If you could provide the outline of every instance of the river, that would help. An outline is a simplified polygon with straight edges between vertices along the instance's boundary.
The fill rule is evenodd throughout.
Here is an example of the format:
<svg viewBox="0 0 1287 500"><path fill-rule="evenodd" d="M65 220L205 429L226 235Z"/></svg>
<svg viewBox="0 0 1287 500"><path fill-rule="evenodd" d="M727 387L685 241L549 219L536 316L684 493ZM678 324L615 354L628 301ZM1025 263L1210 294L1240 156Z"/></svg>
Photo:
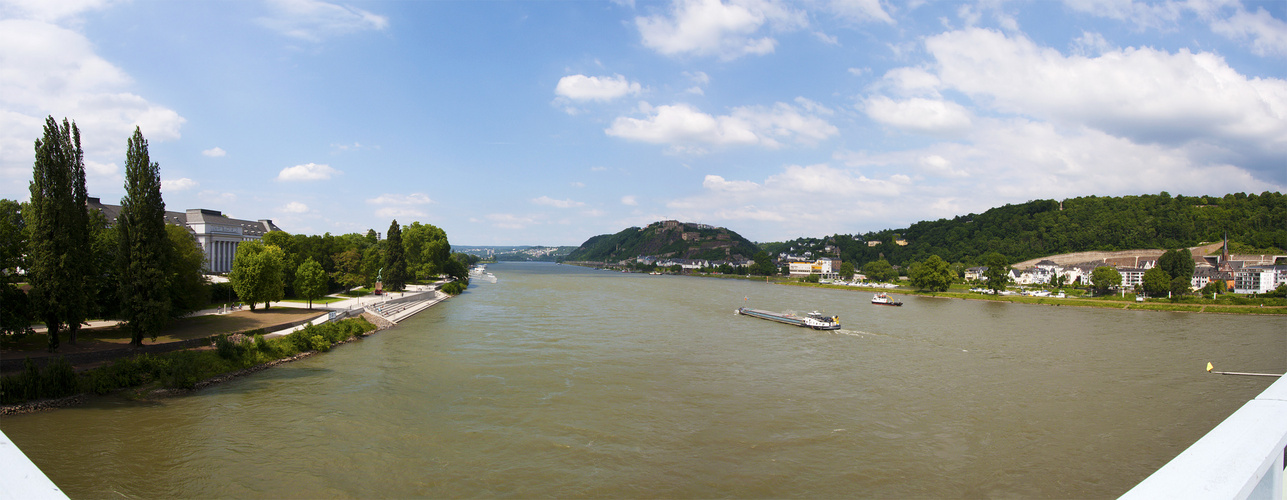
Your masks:
<svg viewBox="0 0 1287 500"><path fill-rule="evenodd" d="M1287 318L1110 310L909 297L902 308L871 306L871 293L770 285L761 282L613 273L552 264L504 263L489 266L498 283L476 282L466 293L361 341L178 398L147 402L103 397L81 407L3 418L2 430L63 490L76 497L671 497L1116 497L1147 476L1269 385L1272 379L1210 375L1203 371L1207 360L1224 370L1281 373L1287 366ZM806 312L815 309L840 316L842 331L818 332L732 314L743 304L766 310Z"/></svg>

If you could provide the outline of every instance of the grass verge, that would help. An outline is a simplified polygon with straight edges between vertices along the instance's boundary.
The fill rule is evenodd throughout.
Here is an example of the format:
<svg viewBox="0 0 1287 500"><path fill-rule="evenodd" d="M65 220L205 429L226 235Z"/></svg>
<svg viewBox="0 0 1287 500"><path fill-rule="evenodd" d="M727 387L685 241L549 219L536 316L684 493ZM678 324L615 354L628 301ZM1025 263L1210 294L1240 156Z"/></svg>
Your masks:
<svg viewBox="0 0 1287 500"><path fill-rule="evenodd" d="M212 338L213 349L179 351L157 355L146 354L116 360L112 364L77 374L69 362L61 357L39 369L28 359L23 372L0 378L0 405L14 405L36 400L58 398L85 393L104 394L123 389L153 387L171 389L192 389L200 381L295 356L308 351L327 351L334 345L357 336L363 336L377 327L361 317L318 325L313 325L279 338L264 339L262 329L241 334L221 335Z"/></svg>

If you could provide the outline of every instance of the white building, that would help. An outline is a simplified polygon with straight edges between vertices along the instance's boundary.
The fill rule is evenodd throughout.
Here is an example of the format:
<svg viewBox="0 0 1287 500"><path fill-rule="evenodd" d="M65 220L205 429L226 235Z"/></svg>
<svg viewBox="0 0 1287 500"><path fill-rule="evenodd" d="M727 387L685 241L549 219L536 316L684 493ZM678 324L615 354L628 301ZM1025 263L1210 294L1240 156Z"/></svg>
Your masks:
<svg viewBox="0 0 1287 500"><path fill-rule="evenodd" d="M840 261L827 258L821 258L815 261L793 261L789 263L789 275L793 277L801 277L813 274L818 274L823 279L834 279L838 278L838 274Z"/></svg>
<svg viewBox="0 0 1287 500"><path fill-rule="evenodd" d="M1241 269L1233 273L1234 281L1234 293L1244 294L1257 293L1263 293L1274 290L1278 285L1278 272L1272 267L1262 267L1258 266Z"/></svg>
<svg viewBox="0 0 1287 500"><path fill-rule="evenodd" d="M188 228L205 253L208 273L225 273L230 271L237 246L242 241L260 240L268 231L281 231L271 220L265 219L254 221L228 218L218 211L205 209L189 209L185 212L165 211L164 219L167 224L183 225ZM122 206L103 204L97 197L89 197L87 207L101 211L110 224L114 224Z"/></svg>

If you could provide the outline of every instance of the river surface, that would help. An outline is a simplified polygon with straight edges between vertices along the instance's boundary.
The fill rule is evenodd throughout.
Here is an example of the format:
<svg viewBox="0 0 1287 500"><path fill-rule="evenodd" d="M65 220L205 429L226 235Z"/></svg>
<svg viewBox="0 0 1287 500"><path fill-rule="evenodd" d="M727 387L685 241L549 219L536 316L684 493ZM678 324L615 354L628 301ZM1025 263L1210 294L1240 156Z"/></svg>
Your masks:
<svg viewBox="0 0 1287 500"><path fill-rule="evenodd" d="M1108 310L909 297L902 308L871 306L871 293L769 285L761 282L612 273L550 264L503 263L489 266L498 283L476 282L466 293L361 341L178 398L147 402L102 397L85 406L2 419L3 430L52 480L73 497L579 497L670 498L755 497L1116 497L1150 474L1270 384L1273 379L1207 375L1205 363L1230 371L1281 372L1287 368L1287 318ZM803 313L815 309L840 316L842 331L818 332L733 314L743 304L762 309Z"/></svg>

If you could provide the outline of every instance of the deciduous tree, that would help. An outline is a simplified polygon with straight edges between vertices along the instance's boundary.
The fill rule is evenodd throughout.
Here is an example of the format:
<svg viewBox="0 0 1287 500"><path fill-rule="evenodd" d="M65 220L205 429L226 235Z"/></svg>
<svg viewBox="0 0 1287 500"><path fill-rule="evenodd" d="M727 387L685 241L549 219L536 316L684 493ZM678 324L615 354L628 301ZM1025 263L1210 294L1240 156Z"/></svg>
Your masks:
<svg viewBox="0 0 1287 500"><path fill-rule="evenodd" d="M239 244L234 255L233 268L228 277L237 295L250 306L253 312L256 302L264 302L267 310L271 301L280 300L285 296L281 270L284 254L278 246L266 245L258 241L247 241Z"/></svg>
<svg viewBox="0 0 1287 500"><path fill-rule="evenodd" d="M897 278L898 274L887 260L880 259L875 261L869 262L863 266L863 272L868 279L880 282L891 281Z"/></svg>
<svg viewBox="0 0 1287 500"><path fill-rule="evenodd" d="M955 278L955 274L946 261L936 255L932 255L926 261L914 264L909 271L909 277L912 285L920 289L935 292L946 292Z"/></svg>
<svg viewBox="0 0 1287 500"><path fill-rule="evenodd" d="M839 273L840 277L847 280L852 278L856 271L854 264L850 262L843 262L840 267Z"/></svg>
<svg viewBox="0 0 1287 500"><path fill-rule="evenodd" d="M294 288L299 296L309 301L309 308L311 309L313 300L322 296L326 293L327 276L321 265L310 257L303 263L298 268L295 273L295 279Z"/></svg>
<svg viewBox="0 0 1287 500"><path fill-rule="evenodd" d="M30 325L35 316L29 298L15 283L20 279L18 271L29 269L25 262L27 255L27 231L23 216L23 205L13 200L3 199L0 203L0 335L21 335L33 332Z"/></svg>
<svg viewBox="0 0 1287 500"><path fill-rule="evenodd" d="M171 249L170 268L168 274L171 304L170 313L172 318L178 318L201 309L210 303L210 289L204 275L205 257L203 250L187 228L179 225L166 224L165 228Z"/></svg>
<svg viewBox="0 0 1287 500"><path fill-rule="evenodd" d="M1170 287L1171 278L1166 272L1159 267L1153 267L1145 272L1143 278L1143 288L1144 292L1151 296L1157 297L1165 294Z"/></svg>
<svg viewBox="0 0 1287 500"><path fill-rule="evenodd" d="M121 282L121 311L131 335L131 346L142 346L144 335L154 339L170 317L171 298L168 272L173 248L165 227L164 219L165 205L162 198L158 164L150 161L147 142L137 127L127 144L125 197L121 199L121 211L117 218L119 244L119 274Z"/></svg>
<svg viewBox="0 0 1287 500"><path fill-rule="evenodd" d="M1195 270L1196 266L1190 251L1186 249L1169 250L1162 255L1159 259L1156 266L1166 272L1171 279L1178 277L1182 277L1186 279L1191 279Z"/></svg>
<svg viewBox="0 0 1287 500"><path fill-rule="evenodd" d="M1110 288L1121 286L1122 282L1122 278L1119 272L1114 268L1107 266L1100 266L1093 270L1091 276L1091 284L1096 293L1102 295L1108 293Z"/></svg>
<svg viewBox="0 0 1287 500"><path fill-rule="evenodd" d="M988 288L994 291L1000 291L1005 289L1008 284L1011 269L1007 258L999 252L992 252L986 259L987 270L983 274L987 281Z"/></svg>

